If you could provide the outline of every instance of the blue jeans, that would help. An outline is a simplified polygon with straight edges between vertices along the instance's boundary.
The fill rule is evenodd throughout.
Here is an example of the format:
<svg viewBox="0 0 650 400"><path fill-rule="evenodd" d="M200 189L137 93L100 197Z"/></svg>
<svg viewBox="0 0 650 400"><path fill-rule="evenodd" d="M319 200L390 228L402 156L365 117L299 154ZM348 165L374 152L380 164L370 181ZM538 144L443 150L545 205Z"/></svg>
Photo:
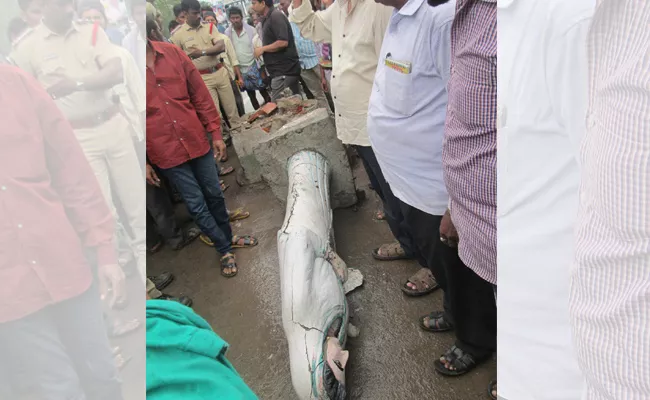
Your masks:
<svg viewBox="0 0 650 400"><path fill-rule="evenodd" d="M179 191L187 207L190 214L201 231L211 239L219 253L224 254L232 252L232 231L223 193L220 187L218 171L212 149L205 155L188 161L178 166L167 169L162 169L163 173Z"/></svg>

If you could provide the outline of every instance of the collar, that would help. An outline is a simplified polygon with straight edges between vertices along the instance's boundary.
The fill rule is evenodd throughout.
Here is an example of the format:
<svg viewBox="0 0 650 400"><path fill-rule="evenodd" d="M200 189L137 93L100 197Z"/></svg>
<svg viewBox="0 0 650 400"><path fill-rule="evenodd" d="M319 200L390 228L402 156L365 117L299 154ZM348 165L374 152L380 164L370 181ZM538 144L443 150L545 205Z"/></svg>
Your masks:
<svg viewBox="0 0 650 400"><path fill-rule="evenodd" d="M165 42L158 42L147 39L147 43L149 44L156 55L164 55L165 53L165 47L160 44Z"/></svg>
<svg viewBox="0 0 650 400"><path fill-rule="evenodd" d="M62 35L53 31L45 25L46 24L42 21L37 27L33 28L43 33L44 38L48 38L52 36L61 36L66 37L72 33L80 31L80 27L78 23L73 21L71 27L66 33Z"/></svg>
<svg viewBox="0 0 650 400"><path fill-rule="evenodd" d="M187 27L184 29L187 31L195 30L197 31L205 25L203 24L205 23L201 22L198 27L194 28L189 25L190 24L185 23L183 26Z"/></svg>
<svg viewBox="0 0 650 400"><path fill-rule="evenodd" d="M424 2L426 0L408 0L406 4L398 11L396 9L396 14L398 14L404 16L413 16L420 8Z"/></svg>
<svg viewBox="0 0 650 400"><path fill-rule="evenodd" d="M350 15L356 7L365 1L366 0L336 0L336 2L340 2L340 6L343 10L347 10L347 7L348 3L352 3L350 11Z"/></svg>

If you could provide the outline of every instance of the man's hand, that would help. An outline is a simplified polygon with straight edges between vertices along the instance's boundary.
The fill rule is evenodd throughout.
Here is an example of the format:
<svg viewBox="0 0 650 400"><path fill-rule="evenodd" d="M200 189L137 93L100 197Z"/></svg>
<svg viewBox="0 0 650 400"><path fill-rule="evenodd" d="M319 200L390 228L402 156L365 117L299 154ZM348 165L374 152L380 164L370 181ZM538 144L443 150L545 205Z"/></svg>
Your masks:
<svg viewBox="0 0 650 400"><path fill-rule="evenodd" d="M327 80L325 76L322 76L321 79L321 83L323 91L327 93L329 90L328 84Z"/></svg>
<svg viewBox="0 0 650 400"><path fill-rule="evenodd" d="M151 165L147 163L146 166L146 179L147 183L153 186L160 187L161 182L152 166Z"/></svg>
<svg viewBox="0 0 650 400"><path fill-rule="evenodd" d="M259 58L263 55L265 51L264 52L264 47L259 47L254 49L254 56L255 58Z"/></svg>
<svg viewBox="0 0 650 400"><path fill-rule="evenodd" d="M220 161L226 161L227 159L227 151L225 142L222 140L213 140L212 142L212 146L215 159L215 160Z"/></svg>
<svg viewBox="0 0 650 400"><path fill-rule="evenodd" d="M125 275L122 268L117 264L102 265L98 268L99 282L101 298L107 302L108 306L112 308L116 302L122 302L126 301L126 294Z"/></svg>
<svg viewBox="0 0 650 400"><path fill-rule="evenodd" d="M238 79L236 80L237 86L240 88L238 89L243 89L244 87L244 83L243 79Z"/></svg>
<svg viewBox="0 0 650 400"><path fill-rule="evenodd" d="M67 96L77 91L77 83L73 80L67 77L64 77L58 82L48 88L47 91L53 99L62 98Z"/></svg>
<svg viewBox="0 0 650 400"><path fill-rule="evenodd" d="M188 55L191 59L195 59L200 57L203 55L203 51L199 49L195 48L193 48L188 54Z"/></svg>
<svg viewBox="0 0 650 400"><path fill-rule="evenodd" d="M441 221L440 228L440 240L444 243L450 247L457 247L459 240L457 231L452 222L449 209L447 210L444 215Z"/></svg>

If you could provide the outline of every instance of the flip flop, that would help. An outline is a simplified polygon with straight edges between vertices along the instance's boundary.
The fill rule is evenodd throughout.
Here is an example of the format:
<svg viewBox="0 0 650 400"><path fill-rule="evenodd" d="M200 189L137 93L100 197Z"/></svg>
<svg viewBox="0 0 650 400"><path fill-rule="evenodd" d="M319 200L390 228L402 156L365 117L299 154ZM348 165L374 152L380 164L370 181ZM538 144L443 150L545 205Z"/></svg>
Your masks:
<svg viewBox="0 0 650 400"><path fill-rule="evenodd" d="M229 212L229 218L231 222L233 222L238 220L242 220L250 217L250 213L246 211L244 211L242 207L231 212Z"/></svg>
<svg viewBox="0 0 650 400"><path fill-rule="evenodd" d="M220 167L219 172L219 176L224 176L228 175L233 172L234 172L234 167L230 166L223 166L225 167Z"/></svg>

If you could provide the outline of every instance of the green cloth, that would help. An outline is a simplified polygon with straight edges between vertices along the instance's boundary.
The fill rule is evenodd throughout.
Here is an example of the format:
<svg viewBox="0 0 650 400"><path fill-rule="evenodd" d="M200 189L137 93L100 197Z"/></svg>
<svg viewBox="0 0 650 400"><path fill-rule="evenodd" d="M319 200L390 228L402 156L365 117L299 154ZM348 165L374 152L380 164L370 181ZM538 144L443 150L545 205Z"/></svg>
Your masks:
<svg viewBox="0 0 650 400"><path fill-rule="evenodd" d="M257 396L246 385L225 356L228 344L213 331L208 323L190 308L169 300L148 300L146 308L147 316L147 335L146 340L147 356L146 382L147 400L212 400L216 399L257 400Z"/></svg>

